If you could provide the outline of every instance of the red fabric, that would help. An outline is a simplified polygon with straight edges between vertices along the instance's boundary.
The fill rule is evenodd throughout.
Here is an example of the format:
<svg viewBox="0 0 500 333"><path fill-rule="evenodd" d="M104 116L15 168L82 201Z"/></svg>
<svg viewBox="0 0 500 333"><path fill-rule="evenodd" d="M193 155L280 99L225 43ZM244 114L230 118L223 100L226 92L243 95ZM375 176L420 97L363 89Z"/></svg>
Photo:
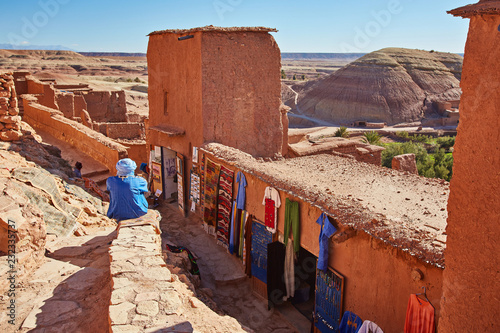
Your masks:
<svg viewBox="0 0 500 333"><path fill-rule="evenodd" d="M404 329L405 333L435 333L434 313L434 309L432 305L428 302L419 298L415 294L411 294L408 304Z"/></svg>
<svg viewBox="0 0 500 333"><path fill-rule="evenodd" d="M274 229L275 221L275 202L272 200L266 197L265 202L265 225L270 228Z"/></svg>

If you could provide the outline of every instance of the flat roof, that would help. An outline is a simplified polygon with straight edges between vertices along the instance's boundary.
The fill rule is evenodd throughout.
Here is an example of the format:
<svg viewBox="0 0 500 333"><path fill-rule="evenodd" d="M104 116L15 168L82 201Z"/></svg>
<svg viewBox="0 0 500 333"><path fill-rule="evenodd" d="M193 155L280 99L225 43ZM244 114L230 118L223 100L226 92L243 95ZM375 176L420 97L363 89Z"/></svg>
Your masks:
<svg viewBox="0 0 500 333"><path fill-rule="evenodd" d="M440 267L444 267L444 250L446 246L447 205L449 194L449 183L443 180L426 178L419 176L344 158L325 154L285 159L275 161L256 159L250 155L239 150L216 143L211 143L201 147L221 160L259 178L279 190L284 191L320 209L337 220L339 224L363 231L428 263Z"/></svg>
<svg viewBox="0 0 500 333"><path fill-rule="evenodd" d="M212 25L208 25L210 26L199 27L188 29L170 29L151 32L148 36L155 35L171 33L176 34L187 34L197 32L277 32L278 30L274 28L262 27L217 27Z"/></svg>
<svg viewBox="0 0 500 333"><path fill-rule="evenodd" d="M476 15L493 14L500 14L500 0L482 0L477 3L465 6L452 10L448 11L449 14L466 18L469 18Z"/></svg>

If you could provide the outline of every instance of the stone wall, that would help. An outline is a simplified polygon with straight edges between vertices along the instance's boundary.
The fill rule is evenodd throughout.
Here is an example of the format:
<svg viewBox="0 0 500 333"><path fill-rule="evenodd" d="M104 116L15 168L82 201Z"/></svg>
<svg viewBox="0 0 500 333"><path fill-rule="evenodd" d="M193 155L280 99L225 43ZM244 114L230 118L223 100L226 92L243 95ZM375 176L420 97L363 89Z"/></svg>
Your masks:
<svg viewBox="0 0 500 333"><path fill-rule="evenodd" d="M12 73L0 74L0 141L12 141L20 139L22 133L20 130L21 118L19 115L18 103L14 80Z"/></svg>
<svg viewBox="0 0 500 333"><path fill-rule="evenodd" d="M110 247L110 268L112 283L112 291L109 312L110 332L227 332L246 332L234 318L219 315L211 310L196 297L196 292L185 276L172 274L166 266L162 256L161 241L154 212L150 211L147 215L141 218L139 223L135 220L122 221L118 228L117 237Z"/></svg>
<svg viewBox="0 0 500 333"><path fill-rule="evenodd" d="M417 168L415 154L402 154L404 155L399 155L394 157L391 162L391 168L397 170L401 171L405 171L414 174L418 174L418 170Z"/></svg>
<svg viewBox="0 0 500 333"><path fill-rule="evenodd" d="M57 110L48 108L36 103L28 101L28 98L23 99L25 112L24 116L24 120L36 129L40 128L60 140L65 141L102 164L106 165L112 173L116 172L115 165L120 159L128 157L127 151L126 147L103 135L94 131L83 125L75 121L65 118L61 112Z"/></svg>

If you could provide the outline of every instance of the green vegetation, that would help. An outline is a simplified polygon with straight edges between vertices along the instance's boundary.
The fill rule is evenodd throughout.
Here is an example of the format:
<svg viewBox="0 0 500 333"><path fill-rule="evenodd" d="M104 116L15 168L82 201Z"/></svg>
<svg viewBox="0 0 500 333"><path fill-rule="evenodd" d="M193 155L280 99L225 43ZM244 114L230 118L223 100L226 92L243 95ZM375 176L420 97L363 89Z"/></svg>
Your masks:
<svg viewBox="0 0 500 333"><path fill-rule="evenodd" d="M293 75L293 80L296 80L296 74Z"/></svg>
<svg viewBox="0 0 500 333"><path fill-rule="evenodd" d="M287 77L285 72L282 68L281 73L281 79L286 79Z"/></svg>
<svg viewBox="0 0 500 333"><path fill-rule="evenodd" d="M382 165L389 168L391 167L392 157L403 154L415 154L416 158L417 167L419 175L431 178L440 178L449 181L452 177L453 155L449 151L453 146L455 141L455 137L449 137L449 136L434 138L424 135L410 135L406 132L398 132L397 136L409 141L402 143L391 143L382 145L387 149L382 152Z"/></svg>
<svg viewBox="0 0 500 333"><path fill-rule="evenodd" d="M335 133L334 136L337 137L349 138L349 134L346 127L341 126Z"/></svg>
<svg viewBox="0 0 500 333"><path fill-rule="evenodd" d="M374 131L369 131L371 132L365 132L364 135L363 142L375 145L381 144L380 143L381 136L378 133Z"/></svg>

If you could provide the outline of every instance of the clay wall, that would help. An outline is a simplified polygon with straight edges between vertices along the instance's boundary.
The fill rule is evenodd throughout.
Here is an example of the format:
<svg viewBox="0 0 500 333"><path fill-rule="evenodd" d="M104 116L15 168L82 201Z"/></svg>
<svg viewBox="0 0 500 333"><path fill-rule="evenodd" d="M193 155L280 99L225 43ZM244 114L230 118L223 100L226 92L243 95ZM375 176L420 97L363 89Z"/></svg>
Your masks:
<svg viewBox="0 0 500 333"><path fill-rule="evenodd" d="M78 114L75 113L74 106L74 94L70 93L65 93L59 92L55 95L55 99L60 111L63 112L64 116L69 119L73 119L73 117L78 116L79 116L79 112Z"/></svg>
<svg viewBox="0 0 500 333"><path fill-rule="evenodd" d="M120 123L106 123L106 131L105 133L107 137L114 139L145 139L145 133L144 124L140 123L132 123L122 122Z"/></svg>
<svg viewBox="0 0 500 333"><path fill-rule="evenodd" d="M56 99L55 95L56 91L50 83L44 83L38 80L31 76L27 76L26 79L27 79L28 93L34 95L37 99L39 104L51 108L55 109L59 109L59 107L56 103Z"/></svg>
<svg viewBox="0 0 500 333"><path fill-rule="evenodd" d="M115 165L120 159L128 157L126 147L94 131L75 121L65 118L61 112L24 99L24 120L29 124L36 129L39 128L47 132L58 139L67 142L92 158L107 166L112 173L116 172Z"/></svg>
<svg viewBox="0 0 500 333"><path fill-rule="evenodd" d="M198 147L204 143L203 130L204 126L202 114L201 41L201 31L193 34L194 38L179 41L177 34L166 34L150 36L147 55L148 61L148 74L149 86L148 90L149 104L149 122L151 130L147 131L147 138L148 144L166 147L183 155L186 159L185 170L190 170L191 166L190 158L193 146ZM154 130L155 126L163 126L168 125L184 134L180 136L171 136L160 131Z"/></svg>
<svg viewBox="0 0 500 333"><path fill-rule="evenodd" d="M125 94L124 91L92 91L83 94L84 97L87 104L87 110L92 120L100 122L127 122Z"/></svg>
<svg viewBox="0 0 500 333"><path fill-rule="evenodd" d="M436 319L440 312L440 301L442 293L442 269L423 262L403 251L387 244L382 240L374 238L362 231L357 231L344 227L341 221L331 220L339 231L330 239L329 248L329 266L344 276L344 306L343 311L349 310L357 314L364 320L370 320L376 323L386 332L403 332L408 301L410 294L421 292L423 286L427 287L427 296L436 309ZM277 213L278 225L277 229L279 234L283 235L284 229L285 203L286 198L299 202L300 222L300 242L302 247L314 255L318 256L320 227L316 221L323 211L288 192L279 191L282 204ZM265 188L272 185L254 175L244 172L248 185L246 189L246 210L260 220L264 222L265 210L262 204ZM204 155L217 163L221 164L234 171L236 177L237 168L208 154ZM417 268L422 275L423 279L414 279ZM232 193L236 193L236 182ZM200 213L198 205L196 214Z"/></svg>
<svg viewBox="0 0 500 333"><path fill-rule="evenodd" d="M445 253L446 267L444 274L443 296L441 306L443 310L438 332L491 332L497 330L500 323L500 272L500 243L497 238L500 233L500 161L499 134L500 122L498 112L500 101L499 86L500 58L500 14L497 8L496 15L475 15L471 18L468 37L466 45L461 84L463 93L460 105L460 122L453 155L454 161L448 206L447 248Z"/></svg>
<svg viewBox="0 0 500 333"><path fill-rule="evenodd" d="M280 78L281 58L278 46L273 37L267 32L214 32L203 32L201 46L204 136L205 142L216 142L239 149L254 156L270 157L282 154L283 132L280 109L281 83Z"/></svg>
<svg viewBox="0 0 500 333"><path fill-rule="evenodd" d="M74 97L74 102L73 100L74 108L74 114L76 117L80 116L81 118L81 114L83 110L87 110L87 104L83 96L81 95L73 95Z"/></svg>
<svg viewBox="0 0 500 333"><path fill-rule="evenodd" d="M146 141L136 141L134 142L120 142L120 144L126 147L127 147L127 149L128 157L136 162L138 169L140 165L142 163L148 163L148 156L149 158L147 146L145 142Z"/></svg>
<svg viewBox="0 0 500 333"><path fill-rule="evenodd" d="M358 161L372 164L380 166L381 164L381 153L384 149L375 149L375 147L354 142L340 145L338 147L333 149L333 151L338 153L352 156Z"/></svg>

